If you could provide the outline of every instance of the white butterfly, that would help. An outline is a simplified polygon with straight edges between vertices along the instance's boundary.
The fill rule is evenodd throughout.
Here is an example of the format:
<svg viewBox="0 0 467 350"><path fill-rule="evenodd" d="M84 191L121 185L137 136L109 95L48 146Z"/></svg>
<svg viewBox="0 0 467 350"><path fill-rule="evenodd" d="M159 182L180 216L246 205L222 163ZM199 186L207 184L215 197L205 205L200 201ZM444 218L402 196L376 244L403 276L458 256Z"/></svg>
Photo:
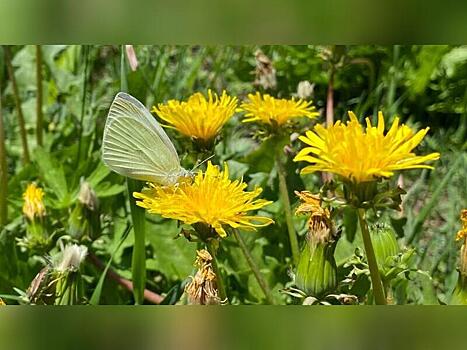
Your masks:
<svg viewBox="0 0 467 350"><path fill-rule="evenodd" d="M181 167L179 157L173 144L161 126L140 101L130 95L120 91L114 99L109 111L103 136L102 159L109 168L121 175L140 180L157 183L161 185L175 185L181 177L191 176L191 172Z"/></svg>

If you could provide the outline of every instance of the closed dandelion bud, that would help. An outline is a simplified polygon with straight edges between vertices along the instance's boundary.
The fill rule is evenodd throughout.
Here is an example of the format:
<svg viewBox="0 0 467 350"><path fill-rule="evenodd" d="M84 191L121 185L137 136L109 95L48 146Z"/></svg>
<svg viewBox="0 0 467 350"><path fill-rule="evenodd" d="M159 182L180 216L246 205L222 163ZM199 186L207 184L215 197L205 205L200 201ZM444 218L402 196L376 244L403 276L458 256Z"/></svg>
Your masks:
<svg viewBox="0 0 467 350"><path fill-rule="evenodd" d="M392 257L397 255L400 251L394 230L393 228L386 224L381 224L379 223L374 225L370 228L371 238L376 258L380 272L384 275L389 267L388 264L388 260Z"/></svg>
<svg viewBox="0 0 467 350"><path fill-rule="evenodd" d="M337 265L334 257L334 253L337 241L318 241L309 236L300 257L295 278L295 282L298 288L310 296L314 296L318 298L326 295L334 291L337 286Z"/></svg>
<svg viewBox="0 0 467 350"><path fill-rule="evenodd" d="M308 231L306 243L300 256L295 277L295 282L297 287L309 296L320 298L334 291L337 287L337 266L334 255L338 237L331 222L329 210L321 207L319 196L304 191L295 193L302 199L302 204L296 209L296 214L311 213L308 223Z"/></svg>
<svg viewBox="0 0 467 350"><path fill-rule="evenodd" d="M80 191L78 197L78 201L71 213L68 221L69 227L69 234L78 239L86 236L92 239L96 238L98 236L100 229L100 223L98 207L99 207L99 202L94 190L92 188L88 182L81 180Z"/></svg>

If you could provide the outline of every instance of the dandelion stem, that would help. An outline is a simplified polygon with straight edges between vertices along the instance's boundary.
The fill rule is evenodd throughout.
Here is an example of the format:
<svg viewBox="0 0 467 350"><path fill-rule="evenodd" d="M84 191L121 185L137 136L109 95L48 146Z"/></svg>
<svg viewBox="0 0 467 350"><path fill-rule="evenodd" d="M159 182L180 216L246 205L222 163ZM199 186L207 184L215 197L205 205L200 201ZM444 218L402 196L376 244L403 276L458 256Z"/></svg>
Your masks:
<svg viewBox="0 0 467 350"><path fill-rule="evenodd" d="M289 238L294 264L298 264L299 256L299 249L297 236L294 228L291 207L287 186L286 179L286 172L280 157L281 153L281 149L277 152L276 163L276 167L278 175L279 181L279 189L281 198L284 206L285 212L286 221L289 237Z"/></svg>
<svg viewBox="0 0 467 350"><path fill-rule="evenodd" d="M146 284L146 257L145 234L145 212L143 208L137 206L132 194L141 189L141 183L137 180L127 178L127 185L131 216L133 224L134 234L134 242L132 258L132 268L133 290L136 305L144 304L144 292ZM121 61L120 84L120 91L128 91L128 85L126 73L125 50L123 45L121 48Z"/></svg>
<svg viewBox="0 0 467 350"><path fill-rule="evenodd" d="M376 258L373 247L367 223L365 217L365 210L360 208L358 211L359 220L366 254L368 263L375 301L376 305L386 305L387 303L386 298L384 292L382 281L380 276Z"/></svg>
<svg viewBox="0 0 467 350"><path fill-rule="evenodd" d="M217 278L216 281L220 299L223 301L227 299L227 296L224 283L223 277L218 266L217 255L217 249L215 245L216 240L209 240L207 243L207 248L209 252L212 257L212 266Z"/></svg>
<svg viewBox="0 0 467 350"><path fill-rule="evenodd" d="M36 45L36 81L37 85L36 106L36 131L37 145L42 147L43 143L43 124L42 101L43 92L42 87L42 51L40 45Z"/></svg>
<svg viewBox="0 0 467 350"><path fill-rule="evenodd" d="M2 107L2 83L0 79L0 194L1 192L0 201L0 232L7 221L7 187L8 183L7 174L6 147L5 140L5 135L3 122Z"/></svg>
<svg viewBox="0 0 467 350"><path fill-rule="evenodd" d="M18 115L18 119L20 130L20 134L22 142L23 150L23 160L26 165L30 162L30 158L28 144L27 135L24 117L21 104L22 102L20 97L16 79L12 63L12 56L11 51L9 46L4 46L5 61L12 86Z"/></svg>
<svg viewBox="0 0 467 350"><path fill-rule="evenodd" d="M249 265L252 270L255 277L267 300L269 304L273 305L274 301L272 297L271 291L268 285L260 271L257 265L247 247L243 238L240 233L237 229L232 229L233 233Z"/></svg>

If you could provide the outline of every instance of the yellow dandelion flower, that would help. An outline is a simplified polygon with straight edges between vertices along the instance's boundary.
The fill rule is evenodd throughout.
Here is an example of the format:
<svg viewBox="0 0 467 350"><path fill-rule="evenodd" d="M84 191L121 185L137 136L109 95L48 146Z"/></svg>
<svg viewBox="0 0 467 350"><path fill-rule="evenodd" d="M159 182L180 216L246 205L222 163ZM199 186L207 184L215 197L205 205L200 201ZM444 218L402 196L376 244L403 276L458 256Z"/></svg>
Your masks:
<svg viewBox="0 0 467 350"><path fill-rule="evenodd" d="M225 226L253 230L257 227L261 227L273 223L272 219L265 217L246 215L250 211L259 209L272 202L261 199L255 199L262 191L261 187L249 192L244 191L248 184L238 180L230 181L227 164L224 164L224 172L209 162L205 174L199 171L192 182L182 182L172 186L161 186L154 184L150 184L150 188L146 189L141 193L134 192L134 197L141 200L136 203L142 207L147 209L149 213L159 214L164 217L179 220L189 225L198 223L205 224L214 229L221 238L226 236Z"/></svg>
<svg viewBox="0 0 467 350"><path fill-rule="evenodd" d="M243 102L240 107L241 111L245 112L245 117L242 122L258 122L273 125L281 126L293 118L301 117L316 118L319 114L311 101L308 102L301 99L297 100L293 99L278 99L266 94L262 95L258 92L255 94L248 94L248 102Z"/></svg>
<svg viewBox="0 0 467 350"><path fill-rule="evenodd" d="M400 125L397 117L388 132L384 134L385 127L383 113L378 113L378 126L372 126L370 120L366 117L366 132L362 127L353 112L349 112L350 120L345 124L338 121L332 126L326 128L322 125L316 125L313 131L307 131L305 136L301 136L300 140L309 146L301 150L294 159L294 161L305 161L313 164L302 169L303 174L311 173L317 171L323 171L333 173L358 183L371 181L381 177L390 177L398 170L418 168L425 168L432 169L433 167L422 163L440 158L440 153L434 153L424 156L416 156L412 151L422 140L428 131L428 127L415 133L405 124Z"/></svg>
<svg viewBox="0 0 467 350"><path fill-rule="evenodd" d="M39 187L37 187L35 183L30 183L27 188L23 195L24 202L22 210L24 215L32 221L36 217L41 217L45 216L46 212L45 207L43 201L44 191Z"/></svg>
<svg viewBox="0 0 467 350"><path fill-rule="evenodd" d="M5 306L6 305L4 301L0 298L0 306Z"/></svg>
<svg viewBox="0 0 467 350"><path fill-rule="evenodd" d="M186 101L170 100L165 104L159 104L152 109L160 118L169 124L168 127L172 127L184 135L207 142L212 140L220 131L223 126L234 115L237 105L237 98L228 96L224 90L220 97L208 89L208 99L202 93L195 93Z"/></svg>
<svg viewBox="0 0 467 350"><path fill-rule="evenodd" d="M465 237L467 237L467 209L463 209L461 212L460 218L462 222L462 229L458 231L456 237L456 241L460 240Z"/></svg>

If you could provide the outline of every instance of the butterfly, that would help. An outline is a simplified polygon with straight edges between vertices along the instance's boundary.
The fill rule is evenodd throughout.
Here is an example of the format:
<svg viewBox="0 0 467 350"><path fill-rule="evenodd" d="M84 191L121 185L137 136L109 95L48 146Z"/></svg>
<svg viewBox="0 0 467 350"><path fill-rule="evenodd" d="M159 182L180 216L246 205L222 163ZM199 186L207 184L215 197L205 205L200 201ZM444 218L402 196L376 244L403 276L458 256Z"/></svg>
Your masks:
<svg viewBox="0 0 467 350"><path fill-rule="evenodd" d="M192 172L181 167L179 157L173 144L161 126L141 102L127 93L119 92L115 97L110 107L105 125L103 137L102 156L103 162L112 170L121 175L135 179L167 186L178 184L179 178L190 177Z"/></svg>

